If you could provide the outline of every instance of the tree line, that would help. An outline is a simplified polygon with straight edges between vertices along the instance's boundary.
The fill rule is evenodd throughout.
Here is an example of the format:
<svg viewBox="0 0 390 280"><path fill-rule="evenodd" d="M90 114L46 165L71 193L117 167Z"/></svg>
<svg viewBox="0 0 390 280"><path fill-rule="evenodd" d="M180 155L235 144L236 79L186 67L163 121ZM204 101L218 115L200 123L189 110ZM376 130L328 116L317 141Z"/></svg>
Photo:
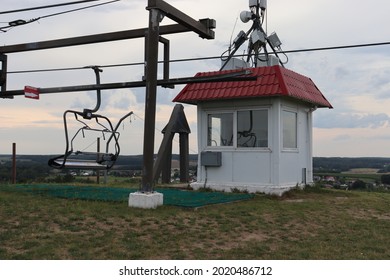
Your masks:
<svg viewBox="0 0 390 280"><path fill-rule="evenodd" d="M348 158L334 157L330 158L322 157L313 157L313 167L315 173L337 173L347 171L354 168L374 168L379 170L379 173L390 173L390 158ZM49 176L52 170L47 164L48 160L53 156L45 155L17 155L17 182L22 183L43 180ZM115 167L116 170L142 170L142 155L136 155L132 156L120 156ZM12 164L10 155L2 155L0 161L0 182L6 183L11 181ZM381 178L382 184L389 184L390 175L384 174ZM190 155L190 160L196 162L197 158L197 155ZM179 155L173 155L173 159L178 159Z"/></svg>

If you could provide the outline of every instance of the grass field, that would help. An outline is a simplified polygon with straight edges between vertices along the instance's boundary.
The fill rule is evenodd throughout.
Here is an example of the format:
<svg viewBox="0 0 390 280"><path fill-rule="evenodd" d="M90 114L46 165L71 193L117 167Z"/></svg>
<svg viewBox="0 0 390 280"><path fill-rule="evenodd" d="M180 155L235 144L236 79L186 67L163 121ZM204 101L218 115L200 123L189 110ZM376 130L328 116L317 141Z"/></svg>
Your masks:
<svg viewBox="0 0 390 280"><path fill-rule="evenodd" d="M257 194L253 200L210 206L191 210L170 206L164 206L154 210L147 210L128 208L126 203L118 203L60 199L13 192L4 186L0 186L0 259L150 259L355 259L390 259L390 193L352 192L314 188L293 191L281 198Z"/></svg>

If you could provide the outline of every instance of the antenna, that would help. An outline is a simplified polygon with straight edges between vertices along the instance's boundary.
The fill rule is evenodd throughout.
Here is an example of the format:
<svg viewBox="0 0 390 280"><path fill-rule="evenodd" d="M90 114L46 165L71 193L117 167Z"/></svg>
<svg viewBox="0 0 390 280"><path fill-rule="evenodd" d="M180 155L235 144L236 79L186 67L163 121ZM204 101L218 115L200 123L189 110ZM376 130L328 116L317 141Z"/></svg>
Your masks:
<svg viewBox="0 0 390 280"><path fill-rule="evenodd" d="M249 11L242 11L240 14L240 18L243 23L247 23L252 21L252 25L248 31L240 31L239 33L232 43L230 43L229 50L229 56L225 59L223 59L223 64L220 70L228 68L234 68L234 55L243 44L248 40L248 49L246 57L246 62L241 61L240 65L248 66L252 60L253 67L257 67L259 63L262 66L269 66L279 64L284 67L284 63L279 58L277 50L281 52L281 41L274 31L269 37L265 31L264 32L263 25L266 17L267 5L267 0L249 0ZM271 48L274 55L269 55L267 49L267 45ZM264 54L260 54L263 50Z"/></svg>
<svg viewBox="0 0 390 280"><path fill-rule="evenodd" d="M230 46L232 45L232 41L233 35L235 31L235 29L237 25L238 19L238 17L237 17L234 25L230 39L229 47Z"/></svg>

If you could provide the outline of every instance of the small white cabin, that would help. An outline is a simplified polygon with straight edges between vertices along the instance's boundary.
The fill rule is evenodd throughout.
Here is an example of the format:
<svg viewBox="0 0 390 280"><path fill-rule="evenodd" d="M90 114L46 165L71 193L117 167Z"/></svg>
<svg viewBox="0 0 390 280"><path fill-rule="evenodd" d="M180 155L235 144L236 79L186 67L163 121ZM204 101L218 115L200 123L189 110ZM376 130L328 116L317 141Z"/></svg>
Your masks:
<svg viewBox="0 0 390 280"><path fill-rule="evenodd" d="M253 192L260 192L279 195L298 185L302 186L313 183L312 152L312 113L318 108L333 108L310 78L304 76L280 66L272 66L247 69L258 79L254 81L233 81L200 83L188 84L172 101L197 105L198 123L198 147L199 151L197 181L191 185L196 189L205 187L223 191L239 190ZM198 73L196 77L204 77L227 73L233 73L243 69L203 73Z"/></svg>

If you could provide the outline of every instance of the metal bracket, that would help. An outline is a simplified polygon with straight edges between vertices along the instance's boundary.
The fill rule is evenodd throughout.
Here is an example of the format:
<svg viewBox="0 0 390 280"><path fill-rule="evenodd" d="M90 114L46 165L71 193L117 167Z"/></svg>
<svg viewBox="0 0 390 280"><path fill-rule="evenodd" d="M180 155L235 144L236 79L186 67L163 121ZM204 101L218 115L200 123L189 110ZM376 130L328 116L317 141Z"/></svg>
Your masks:
<svg viewBox="0 0 390 280"><path fill-rule="evenodd" d="M98 111L101 105L101 89L97 88L99 89L96 89L97 95L97 101L96 105L94 109L84 109L83 112L83 118L87 119L91 119L94 113ZM104 71L98 67L100 66L89 66L84 68L89 68L93 69L96 77L96 85L99 86L100 84L100 73Z"/></svg>

